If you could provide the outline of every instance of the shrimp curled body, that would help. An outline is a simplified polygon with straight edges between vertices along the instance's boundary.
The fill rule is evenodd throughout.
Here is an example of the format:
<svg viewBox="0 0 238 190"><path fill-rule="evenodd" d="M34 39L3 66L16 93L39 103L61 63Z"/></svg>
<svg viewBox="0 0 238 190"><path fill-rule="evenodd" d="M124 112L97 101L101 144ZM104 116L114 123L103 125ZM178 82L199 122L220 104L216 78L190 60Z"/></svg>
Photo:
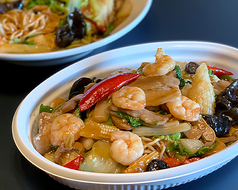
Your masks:
<svg viewBox="0 0 238 190"><path fill-rule="evenodd" d="M144 66L143 70L143 74L146 76L150 75L159 76L164 75L173 70L175 66L176 63L175 62L169 55L165 55L163 50L162 48L158 48L156 53L155 56L156 59L154 63L149 63Z"/></svg>
<svg viewBox="0 0 238 190"><path fill-rule="evenodd" d="M126 166L129 165L137 159L142 156L144 150L141 138L137 135L131 132L125 131L114 131L111 136L111 141L113 141L110 148L110 154L113 159L119 163Z"/></svg>
<svg viewBox="0 0 238 190"><path fill-rule="evenodd" d="M135 110L141 110L145 108L146 104L146 99L144 91L140 88L136 87L131 87L125 86L120 89L112 94L112 103L116 106L124 109Z"/></svg>
<svg viewBox="0 0 238 190"><path fill-rule="evenodd" d="M70 133L74 135L74 140L76 140L80 137L79 132L80 132L80 128L84 125L84 123L81 119L74 115L69 113L65 113L67 114L63 114L55 118L51 127L51 132L50 136L51 144L54 146L58 145L59 146L64 142L65 142L67 138Z"/></svg>
<svg viewBox="0 0 238 190"><path fill-rule="evenodd" d="M170 112L173 116L183 120L190 121L195 121L199 119L200 111L201 109L199 104L194 101L190 99L185 96L181 96L177 98L166 103L166 105L168 108Z"/></svg>

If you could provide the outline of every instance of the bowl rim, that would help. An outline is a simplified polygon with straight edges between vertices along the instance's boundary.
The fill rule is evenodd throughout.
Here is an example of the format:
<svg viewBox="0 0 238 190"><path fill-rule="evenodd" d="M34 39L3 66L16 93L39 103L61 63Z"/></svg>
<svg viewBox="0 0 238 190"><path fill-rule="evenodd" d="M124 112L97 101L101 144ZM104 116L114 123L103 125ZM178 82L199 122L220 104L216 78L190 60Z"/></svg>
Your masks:
<svg viewBox="0 0 238 190"><path fill-rule="evenodd" d="M128 55L132 52L128 50L137 49L143 47L142 49L156 47L154 46L171 47L179 48L177 47L203 49L205 45L207 50L218 51L218 53L226 53L238 60L238 49L233 47L217 43L200 41L169 41L165 42L157 42L140 44L119 48L98 54L87 58L67 67L56 73L41 83L26 96L20 104L15 112L12 123L12 133L15 144L24 157L34 165L48 174L73 181L85 182L95 184L137 184L141 184L153 182L159 182L161 183L166 181L184 177L207 170L216 166L219 167L223 164L236 157L238 153L230 152L231 146L234 149L238 149L238 144L237 142L222 151L193 163L172 168L161 171L139 173L125 174L118 174L98 173L92 172L76 171L60 166L49 161L39 154L34 148L28 138L22 140L22 135L27 137L25 129L19 128L19 126L28 126L28 122L27 118L31 117L31 112L38 102L38 101L44 94L40 95L37 99L32 100L35 96L37 92L36 90L43 90L45 88L54 88L50 85L54 85L56 78L60 75L67 76L71 75L69 71L75 70L80 63L80 70L98 63L93 63L94 60L100 60L100 62L104 61L108 55L113 54L117 57L120 57L120 53L127 52ZM25 114L24 110L28 109L29 104L32 108ZM190 171L184 174L183 170ZM173 171L176 171L176 176L174 176ZM207 164L212 162L213 165Z"/></svg>
<svg viewBox="0 0 238 190"><path fill-rule="evenodd" d="M126 34L136 27L143 19L147 14L152 4L153 0L143 0L145 5L144 6L136 17L127 24L124 26L123 24L118 26L112 34L98 41L82 46L74 48L57 51L41 53L20 54L12 53L1 53L0 51L0 60L13 61L35 61L57 59L65 57L74 56L72 55L82 54L96 49L112 42L118 39Z"/></svg>

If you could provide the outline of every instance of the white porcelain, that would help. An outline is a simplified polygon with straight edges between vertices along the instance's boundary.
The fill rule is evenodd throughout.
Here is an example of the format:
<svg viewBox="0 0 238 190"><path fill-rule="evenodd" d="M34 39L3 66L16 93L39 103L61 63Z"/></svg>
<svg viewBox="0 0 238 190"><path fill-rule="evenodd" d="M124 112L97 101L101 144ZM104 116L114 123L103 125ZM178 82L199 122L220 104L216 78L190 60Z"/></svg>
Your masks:
<svg viewBox="0 0 238 190"><path fill-rule="evenodd" d="M112 189L121 190L125 189L129 190L134 189L142 190L163 189L186 183L208 174L219 168L238 155L238 142L220 152L196 162L169 169L151 172L128 174L107 174L77 171L71 170L50 162L38 153L34 148L32 144L32 138L36 133L38 127L34 124L37 120L39 107L41 103L48 104L56 97L67 97L70 87L76 79L82 76L94 77L93 76L101 77L105 76L110 72L119 68L128 67L132 68L137 67L144 61L154 61L154 55L158 47L163 48L166 54L171 55L174 60L181 61L208 61L211 65L215 65L225 69L232 70L238 77L238 50L234 48L219 44L204 42L192 42L180 41L176 42L163 42L144 44L117 49L103 53L87 58L72 65L60 71L36 87L21 103L15 113L12 125L12 131L14 140L16 145L22 154L34 165L47 173L56 180L64 184L77 189L93 189L97 190L102 189Z"/></svg>
<svg viewBox="0 0 238 190"><path fill-rule="evenodd" d="M132 10L130 14L123 23L116 28L115 29L110 36L96 42L80 47L59 51L45 53L29 54L20 54L4 53L0 53L0 60L2 60L21 65L34 66L43 66L56 65L74 61L78 60L82 58L94 50L98 48L108 44L118 39L129 32L134 28L141 22L148 12L152 4L152 0L140 0L139 4L137 0L130 0L133 5Z"/></svg>

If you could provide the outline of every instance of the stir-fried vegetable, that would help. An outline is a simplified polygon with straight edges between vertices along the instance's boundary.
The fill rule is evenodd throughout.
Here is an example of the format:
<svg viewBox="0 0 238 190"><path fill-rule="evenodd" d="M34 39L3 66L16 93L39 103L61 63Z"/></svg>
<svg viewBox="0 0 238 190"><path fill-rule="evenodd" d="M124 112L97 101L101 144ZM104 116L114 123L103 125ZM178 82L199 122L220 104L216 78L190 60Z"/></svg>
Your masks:
<svg viewBox="0 0 238 190"><path fill-rule="evenodd" d="M123 71L121 70L108 77L101 79L81 77L72 84L67 101L58 97L48 106L40 105L39 132L33 139L34 145L37 151L53 162L72 169L95 172L120 173L144 172L165 169L191 163L213 154L227 147L238 139L238 107L237 92L238 80L224 80L215 76L216 71L210 73L206 63L200 63L190 62L186 65L180 62L174 67L174 61L160 49L156 53L155 63L142 63L140 75L134 72L139 69ZM151 76L148 71L144 76L144 67L149 66L146 70L155 69ZM159 64L160 69L156 68ZM160 70L163 70L163 75Z"/></svg>

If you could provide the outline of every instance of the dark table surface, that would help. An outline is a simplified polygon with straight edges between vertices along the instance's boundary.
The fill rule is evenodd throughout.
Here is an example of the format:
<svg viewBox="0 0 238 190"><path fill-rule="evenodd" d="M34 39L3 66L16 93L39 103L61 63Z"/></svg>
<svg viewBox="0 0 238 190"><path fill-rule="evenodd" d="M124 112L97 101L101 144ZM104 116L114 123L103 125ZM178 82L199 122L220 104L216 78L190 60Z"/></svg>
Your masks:
<svg viewBox="0 0 238 190"><path fill-rule="evenodd" d="M154 0L151 8L149 12L142 22L133 30L118 40L106 46L93 51L89 56L108 50L130 45L151 42L182 40L207 41L221 43L238 48L238 0ZM48 175L31 164L23 157L16 147L13 140L11 130L11 124L13 115L17 107L25 96L35 87L41 82L53 74L71 64L69 63L63 65L44 67L30 67L15 65L0 60L1 65L0 106L0 148L1 152L0 161L0 190L25 190L64 189L71 189L51 179ZM214 172L200 179L191 182L171 189L178 190L202 190L220 190L225 189L234 190L238 189L237 181L238 175L238 158L234 158L231 162Z"/></svg>

